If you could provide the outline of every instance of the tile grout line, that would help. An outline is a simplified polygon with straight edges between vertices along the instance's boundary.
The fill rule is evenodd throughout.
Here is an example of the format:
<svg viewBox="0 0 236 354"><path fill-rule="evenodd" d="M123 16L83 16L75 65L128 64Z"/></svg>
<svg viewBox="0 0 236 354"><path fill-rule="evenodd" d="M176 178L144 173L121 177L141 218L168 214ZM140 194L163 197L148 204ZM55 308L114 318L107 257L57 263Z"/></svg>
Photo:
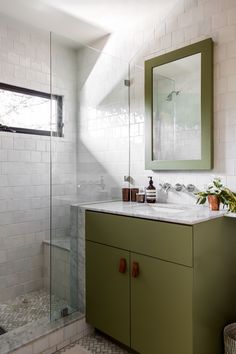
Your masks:
<svg viewBox="0 0 236 354"><path fill-rule="evenodd" d="M132 352L128 351L121 347L116 343L115 343L99 334L95 333L96 334L90 334L66 346L58 351L57 351L53 354L60 354L64 353L73 354L77 353L80 354L111 354L109 353L116 354L127 354ZM76 347L76 352L72 349Z"/></svg>

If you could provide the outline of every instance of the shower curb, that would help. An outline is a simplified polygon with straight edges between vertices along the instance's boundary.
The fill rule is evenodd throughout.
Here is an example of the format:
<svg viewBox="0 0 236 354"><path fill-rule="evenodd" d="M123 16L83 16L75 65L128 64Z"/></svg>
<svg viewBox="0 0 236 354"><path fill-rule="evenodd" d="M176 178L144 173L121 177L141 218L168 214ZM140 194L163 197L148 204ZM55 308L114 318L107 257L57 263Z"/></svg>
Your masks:
<svg viewBox="0 0 236 354"><path fill-rule="evenodd" d="M20 329L14 330L1 336L0 339L0 354L52 354L88 334L92 333L93 329L85 321L85 317L79 313L75 313L67 317L51 322L40 321L40 323L35 323L29 324Z"/></svg>

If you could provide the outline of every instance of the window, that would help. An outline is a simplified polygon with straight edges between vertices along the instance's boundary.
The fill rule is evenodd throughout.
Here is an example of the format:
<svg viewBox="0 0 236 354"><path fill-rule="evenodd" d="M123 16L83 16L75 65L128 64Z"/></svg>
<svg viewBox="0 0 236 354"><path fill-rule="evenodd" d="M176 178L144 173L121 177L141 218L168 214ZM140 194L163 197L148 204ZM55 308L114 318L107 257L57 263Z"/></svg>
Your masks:
<svg viewBox="0 0 236 354"><path fill-rule="evenodd" d="M58 95L50 95L50 94L0 83L0 130L31 134L46 135L50 136L51 132L55 136L62 136L63 125L62 118L62 109L63 97Z"/></svg>

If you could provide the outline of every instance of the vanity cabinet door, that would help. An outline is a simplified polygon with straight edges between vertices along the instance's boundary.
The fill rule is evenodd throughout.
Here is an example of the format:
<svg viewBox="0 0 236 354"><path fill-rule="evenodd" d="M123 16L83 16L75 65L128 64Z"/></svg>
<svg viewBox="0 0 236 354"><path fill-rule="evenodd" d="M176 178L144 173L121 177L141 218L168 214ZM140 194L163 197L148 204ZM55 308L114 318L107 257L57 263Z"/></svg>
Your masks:
<svg viewBox="0 0 236 354"><path fill-rule="evenodd" d="M88 241L86 243L86 318L88 323L112 337L130 347L130 285L129 262L130 257L129 252L112 247Z"/></svg>
<svg viewBox="0 0 236 354"><path fill-rule="evenodd" d="M192 285L193 281L192 274L192 268L133 253L131 255L131 348L142 354L190 354L193 352L192 347Z"/></svg>

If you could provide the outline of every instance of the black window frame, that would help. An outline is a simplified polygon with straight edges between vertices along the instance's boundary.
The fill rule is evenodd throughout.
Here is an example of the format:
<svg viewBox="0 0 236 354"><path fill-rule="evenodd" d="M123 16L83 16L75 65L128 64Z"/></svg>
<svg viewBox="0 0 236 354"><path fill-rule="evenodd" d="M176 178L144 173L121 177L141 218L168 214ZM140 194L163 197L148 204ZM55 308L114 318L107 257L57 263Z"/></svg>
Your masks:
<svg viewBox="0 0 236 354"><path fill-rule="evenodd" d="M41 130L26 128L7 126L7 128L8 128L16 133L28 134L37 135L48 136L63 137L63 129L64 125L63 120L63 96L59 95L51 94L39 91L26 88L7 84L4 83L0 83L0 89L2 89L8 91L19 93L26 94L33 96L41 97L42 98L53 99L57 101L57 130L55 131Z"/></svg>

